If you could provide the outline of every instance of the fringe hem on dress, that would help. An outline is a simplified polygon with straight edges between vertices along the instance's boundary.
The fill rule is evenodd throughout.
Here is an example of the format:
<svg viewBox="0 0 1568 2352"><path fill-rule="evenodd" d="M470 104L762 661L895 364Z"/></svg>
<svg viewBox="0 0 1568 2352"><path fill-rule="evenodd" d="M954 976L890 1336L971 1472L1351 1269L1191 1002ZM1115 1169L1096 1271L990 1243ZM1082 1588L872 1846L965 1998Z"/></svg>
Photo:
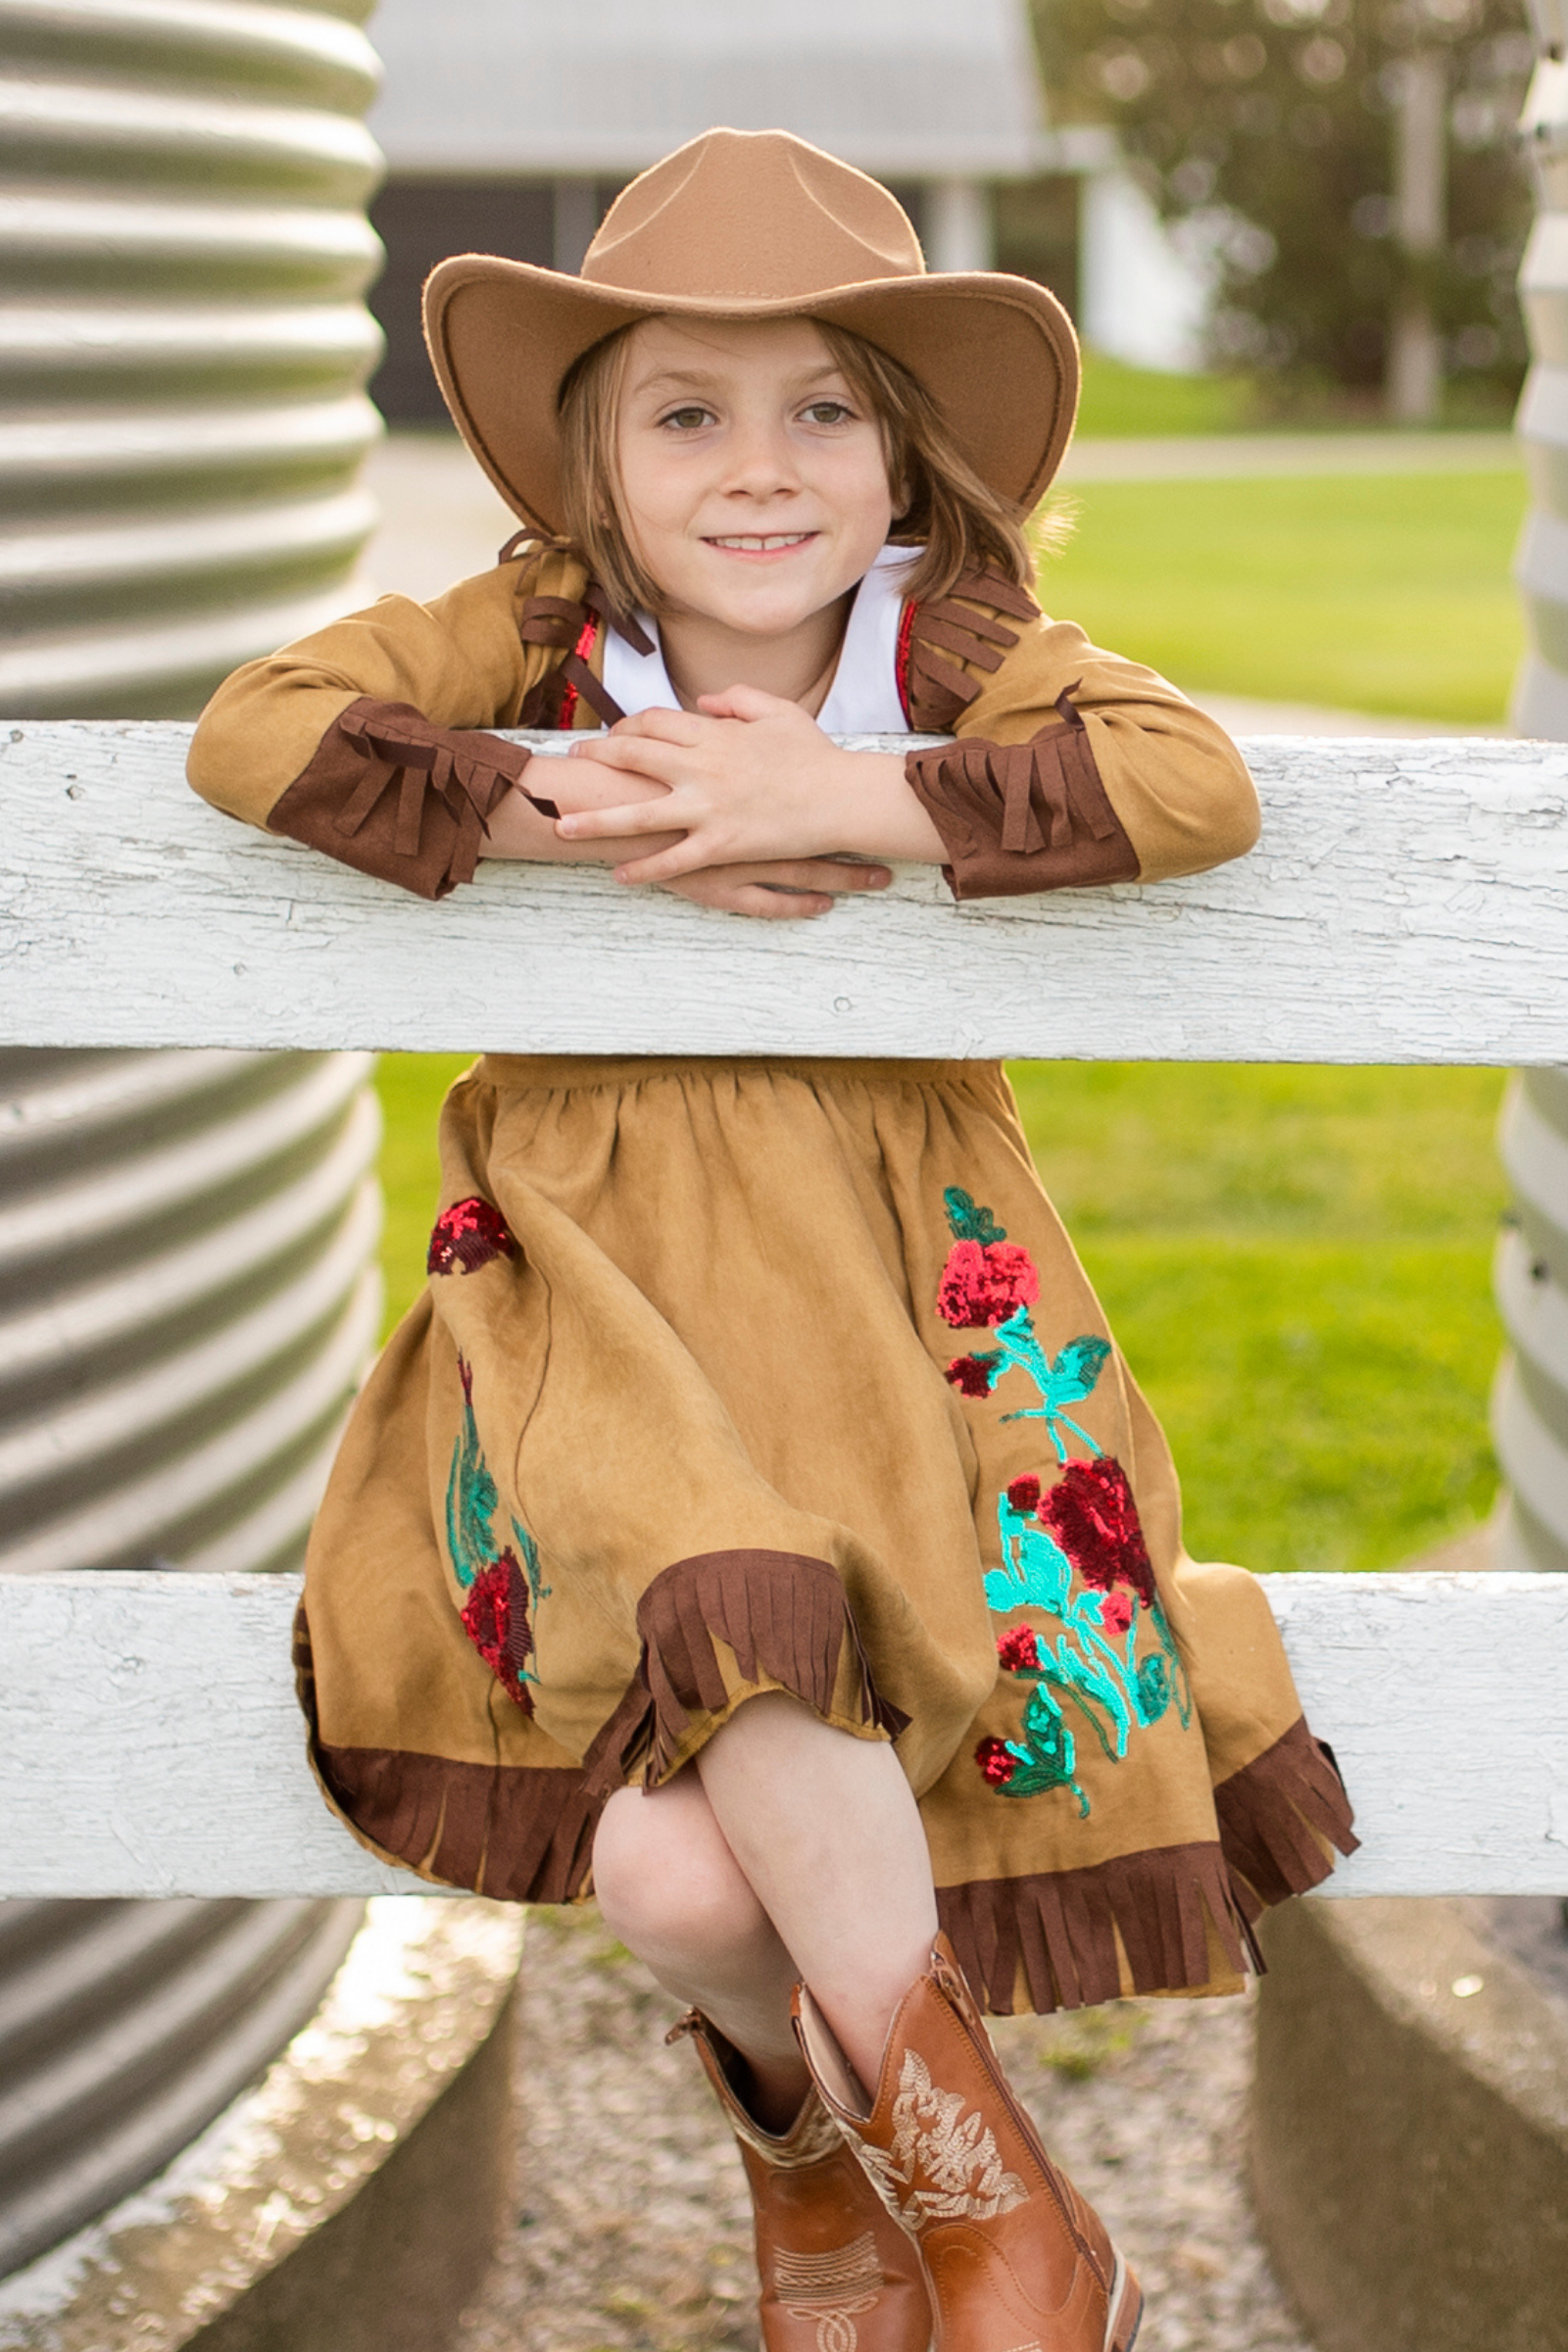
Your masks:
<svg viewBox="0 0 1568 2352"><path fill-rule="evenodd" d="M1357 1849L1350 1804L1332 1750L1311 1734L1303 1718L1298 1718L1272 1746L1213 1789L1222 1847L1232 1875L1237 1904L1250 1925L1267 1908L1320 1884L1334 1868L1328 1845L1347 1856Z"/></svg>
<svg viewBox="0 0 1568 2352"><path fill-rule="evenodd" d="M496 1898L522 1902L564 1903L577 1899L586 1886L602 1801L588 1795L582 1772L566 1768L481 1765L408 1751L312 1746L312 1762L324 1792L357 1836L375 1850L437 1883Z"/></svg>
<svg viewBox="0 0 1568 2352"><path fill-rule="evenodd" d="M331 1746L319 1742L311 1645L303 1605L296 1612L293 1654L298 1693L309 1727L309 1760L325 1798L359 1841L382 1857L440 1884L514 1901L565 1903L580 1897L589 1878L594 1834L603 1808L579 1769L480 1764L398 1749Z"/></svg>
<svg viewBox="0 0 1568 2352"><path fill-rule="evenodd" d="M759 1549L739 1549L695 1555L662 1570L641 1595L637 1616L643 1646L637 1677L584 1759L590 1793L606 1795L640 1772L647 1786L657 1786L688 1753L703 1716L722 1716L733 1696L714 1644L727 1644L742 1682L768 1681L801 1699L823 1719L833 1719L846 1636L858 1666L858 1722L896 1739L909 1719L879 1694L839 1576L828 1562L805 1555Z"/></svg>
<svg viewBox="0 0 1568 2352"><path fill-rule="evenodd" d="M1125 1855L1076 1870L967 1883L936 1890L939 1919L977 1996L993 2015L1014 2014L1020 1972L1035 2013L1102 2004L1126 1992L1122 1954L1136 1993L1196 1990L1210 1984L1215 1976L1213 1936L1236 1975L1256 1958L1250 1931L1237 1908L1224 1857L1218 1843L1189 1843Z"/></svg>

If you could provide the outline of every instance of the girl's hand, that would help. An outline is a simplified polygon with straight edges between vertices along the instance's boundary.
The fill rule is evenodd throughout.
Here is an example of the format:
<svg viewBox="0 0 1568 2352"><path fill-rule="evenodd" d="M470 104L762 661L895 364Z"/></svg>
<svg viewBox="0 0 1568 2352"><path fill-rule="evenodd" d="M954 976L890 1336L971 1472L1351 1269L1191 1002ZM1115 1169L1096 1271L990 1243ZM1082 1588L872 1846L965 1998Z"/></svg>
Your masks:
<svg viewBox="0 0 1568 2352"><path fill-rule="evenodd" d="M681 831L685 839L616 866L617 881L664 884L702 869L850 854L939 858L945 855L939 838L905 781L902 758L842 752L797 704L750 688L738 687L703 699L697 713L653 710L619 722L608 736L569 755L626 774L629 787L624 804L563 815L556 828L564 842ZM647 800L650 783L665 788L663 799Z"/></svg>
<svg viewBox="0 0 1568 2352"><path fill-rule="evenodd" d="M766 920L794 919L818 916L831 910L835 896L878 891L888 886L893 878L887 866L806 859L771 861L708 868L663 884L666 891L701 905Z"/></svg>
<svg viewBox="0 0 1568 2352"><path fill-rule="evenodd" d="M715 908L769 920L817 916L830 910L835 897L884 889L893 877L885 865L808 860L749 861L682 876L666 885L675 894ZM667 829L660 836L574 843L562 838L556 820L542 816L514 793L493 813L486 855L560 861L620 858L646 849L674 845L681 837ZM668 805L665 787L599 763L601 741L583 745L583 756L529 767L529 787L570 811L625 806L630 798L640 800L650 808Z"/></svg>

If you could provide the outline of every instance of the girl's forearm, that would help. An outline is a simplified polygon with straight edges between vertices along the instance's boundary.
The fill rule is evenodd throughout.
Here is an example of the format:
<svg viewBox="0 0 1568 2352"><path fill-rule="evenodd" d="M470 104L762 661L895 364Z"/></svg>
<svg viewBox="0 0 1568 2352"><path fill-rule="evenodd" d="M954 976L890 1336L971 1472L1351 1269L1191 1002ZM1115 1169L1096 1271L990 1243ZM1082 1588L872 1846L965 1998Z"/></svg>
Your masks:
<svg viewBox="0 0 1568 2352"><path fill-rule="evenodd" d="M876 859L946 863L948 852L937 829L907 782L904 758L894 754L837 751L843 781L843 838L834 845L844 852Z"/></svg>
<svg viewBox="0 0 1568 2352"><path fill-rule="evenodd" d="M489 834L481 853L486 858L547 862L594 862L613 865L641 853L650 839L666 848L682 837L676 831L663 835L565 841L557 833L556 820L532 807L519 790L511 791L489 817ZM544 798L556 799L562 809L597 805L593 796L584 797L582 764L554 759L532 760L525 772L527 789ZM663 797L662 787L652 787L647 794L625 789L630 779L616 778L620 804L647 797Z"/></svg>

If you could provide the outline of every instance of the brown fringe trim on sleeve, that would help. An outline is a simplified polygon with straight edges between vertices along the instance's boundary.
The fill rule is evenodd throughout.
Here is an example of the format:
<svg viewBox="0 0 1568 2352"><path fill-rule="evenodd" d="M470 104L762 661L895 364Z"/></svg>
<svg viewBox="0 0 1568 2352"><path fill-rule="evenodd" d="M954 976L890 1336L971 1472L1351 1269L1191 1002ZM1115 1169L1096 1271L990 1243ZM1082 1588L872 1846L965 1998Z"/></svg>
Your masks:
<svg viewBox="0 0 1568 2352"><path fill-rule="evenodd" d="M520 726L558 723L564 691L568 685L608 727L616 724L625 714L588 664L583 648L600 625L612 627L643 658L655 652L655 644L634 617L618 613L598 582L589 581L580 600L544 596L527 597L519 607L517 626L520 641L562 651L565 659L529 697L517 719Z"/></svg>
<svg viewBox="0 0 1568 2352"><path fill-rule="evenodd" d="M400 1750L327 1746L319 1743L312 1651L303 1601L295 1616L293 1657L298 1694L307 1720L311 1765L326 1798L363 1843L433 1881L502 1899L562 1903L576 1899L587 1883L602 1800L588 1794L584 1773L570 1768L490 1766Z"/></svg>
<svg viewBox="0 0 1568 2352"><path fill-rule="evenodd" d="M916 608L911 634L907 699L910 726L916 732L951 732L958 716L975 698L983 682L942 658L946 652L987 675L995 673L1017 642L1019 632L1004 625L998 615L1005 613L1025 624L1040 617L1038 606L1028 592L999 572L988 569L962 576L946 598Z"/></svg>
<svg viewBox="0 0 1568 2352"><path fill-rule="evenodd" d="M486 732L440 728L409 705L363 697L343 711L323 736L311 761L275 804L268 818L268 829L294 838L356 868L436 901L472 877L490 814L504 796L515 787L544 814L558 814L556 805L528 793L519 782L532 755Z"/></svg>
<svg viewBox="0 0 1568 2352"><path fill-rule="evenodd" d="M976 1994L993 2015L1013 2014L1020 1973L1036 2013L1088 2006L1116 1998L1125 1990L1119 1964L1118 1936L1137 1993L1200 1989L1214 1974L1209 1928L1234 1973L1255 1959L1255 1948L1236 1907L1219 1844L1190 1843L1137 1853L1072 1871L972 1882L937 1890L939 1919Z"/></svg>
<svg viewBox="0 0 1568 2352"><path fill-rule="evenodd" d="M1061 722L1015 746L971 739L907 755L906 778L943 838L950 861L944 870L956 899L1016 895L1136 878L1138 858L1101 781L1086 726L1067 688L1056 702Z"/></svg>
<svg viewBox="0 0 1568 2352"><path fill-rule="evenodd" d="M1357 1849L1352 1810L1332 1750L1314 1737L1301 1717L1259 1757L1218 1785L1213 1793L1223 1850L1234 1879L1237 1902L1250 1923L1263 1910L1319 1885L1334 1867L1326 1843L1347 1856Z"/></svg>
<svg viewBox="0 0 1568 2352"><path fill-rule="evenodd" d="M668 1771L702 1715L721 1712L731 1696L713 1646L716 1640L730 1646L742 1679L769 1678L825 1718L832 1710L844 1641L850 1639L859 1670L862 1722L896 1738L909 1719L879 1694L838 1574L826 1561L793 1553L742 1549L692 1556L665 1567L642 1594L637 1613L643 1647L637 1678L584 1759L588 1788L605 1796L640 1767L650 1787Z"/></svg>

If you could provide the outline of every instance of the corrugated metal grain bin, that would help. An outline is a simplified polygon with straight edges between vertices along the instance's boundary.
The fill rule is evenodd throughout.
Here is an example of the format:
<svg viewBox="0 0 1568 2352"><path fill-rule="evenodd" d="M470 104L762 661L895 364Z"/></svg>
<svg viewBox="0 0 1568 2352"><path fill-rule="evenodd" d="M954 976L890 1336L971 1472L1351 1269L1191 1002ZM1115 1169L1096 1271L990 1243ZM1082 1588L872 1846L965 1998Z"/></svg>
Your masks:
<svg viewBox="0 0 1568 2352"><path fill-rule="evenodd" d="M379 423L362 389L380 340L361 298L380 257L364 213L380 159L360 119L378 78L358 7L251 5L251 0L0 0L0 712L15 715L189 715L227 669L345 609L373 511L355 475ZM376 1115L367 1055L0 1053L0 1574L151 1563L234 1571L296 1565L338 1424L376 1333ZM0 2273L14 2270L161 2168L309 2019L360 1918L357 1902L13 1903L0 1907Z"/></svg>
<svg viewBox="0 0 1568 2352"><path fill-rule="evenodd" d="M1496 1294L1511 1345L1494 1395L1493 1430L1509 1490L1500 1531L1499 1564L1524 1569L1568 1570L1568 1071L1526 1072L1511 1088L1502 1125L1502 1154L1515 1195L1519 1223L1502 1238L1496 1264ZM1515 694L1513 724L1523 734L1568 740L1568 21L1561 0L1533 0L1532 12L1540 54L1521 124L1536 175L1538 208L1519 281L1534 355L1517 420L1529 474L1531 503L1515 567L1528 629L1528 650Z"/></svg>
<svg viewBox="0 0 1568 2352"><path fill-rule="evenodd" d="M381 258L363 209L380 174L379 153L360 120L379 72L358 21L368 8L253 5L250 0L0 0L0 714L183 715L230 668L345 609L345 586L374 516L355 470L380 424L361 387L379 354L380 336L361 298Z"/></svg>

